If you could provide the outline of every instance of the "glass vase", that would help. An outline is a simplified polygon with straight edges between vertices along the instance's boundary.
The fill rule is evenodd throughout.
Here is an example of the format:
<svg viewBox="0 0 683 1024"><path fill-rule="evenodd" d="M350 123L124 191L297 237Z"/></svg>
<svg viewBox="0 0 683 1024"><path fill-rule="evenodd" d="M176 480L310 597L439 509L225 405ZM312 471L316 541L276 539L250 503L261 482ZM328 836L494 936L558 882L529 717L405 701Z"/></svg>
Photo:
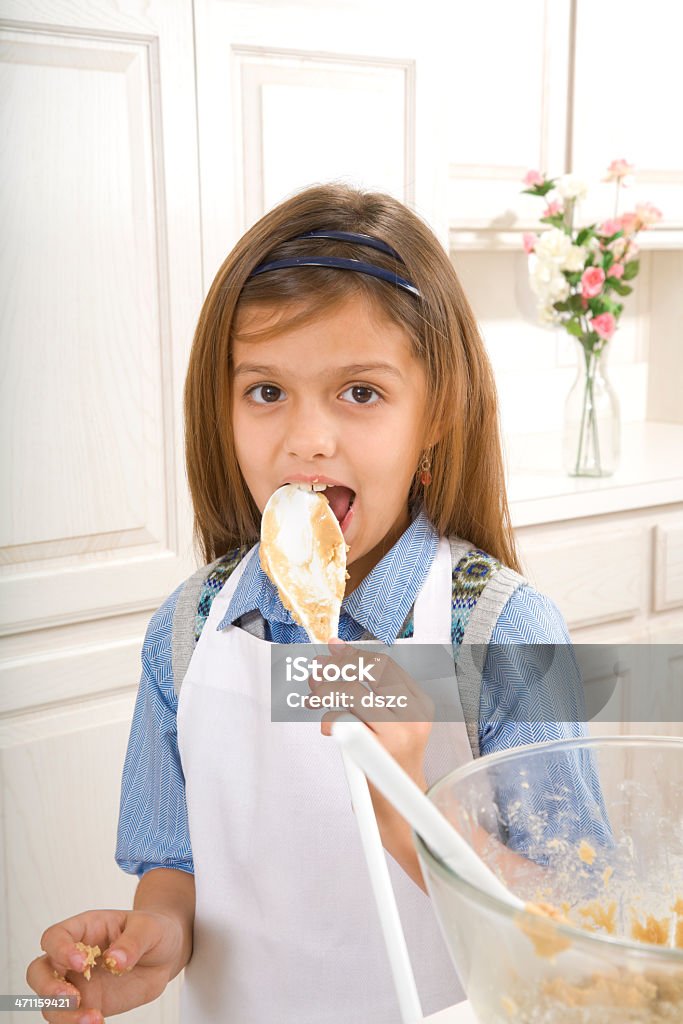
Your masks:
<svg viewBox="0 0 683 1024"><path fill-rule="evenodd" d="M606 345L599 349L592 349L577 340L578 372L565 404L563 448L563 458L564 468L571 477L603 477L612 475L617 467L620 454L620 416L618 399L608 379L606 371Z"/></svg>

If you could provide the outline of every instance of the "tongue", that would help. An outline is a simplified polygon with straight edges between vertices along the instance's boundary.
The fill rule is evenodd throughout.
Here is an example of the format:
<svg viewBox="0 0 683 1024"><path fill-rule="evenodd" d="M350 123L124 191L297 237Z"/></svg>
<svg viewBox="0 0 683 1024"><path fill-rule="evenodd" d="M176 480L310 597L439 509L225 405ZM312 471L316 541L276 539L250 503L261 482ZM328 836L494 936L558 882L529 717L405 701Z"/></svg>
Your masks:
<svg viewBox="0 0 683 1024"><path fill-rule="evenodd" d="M337 520L341 523L347 513L355 493L348 487L338 485L328 487L323 493L327 499Z"/></svg>

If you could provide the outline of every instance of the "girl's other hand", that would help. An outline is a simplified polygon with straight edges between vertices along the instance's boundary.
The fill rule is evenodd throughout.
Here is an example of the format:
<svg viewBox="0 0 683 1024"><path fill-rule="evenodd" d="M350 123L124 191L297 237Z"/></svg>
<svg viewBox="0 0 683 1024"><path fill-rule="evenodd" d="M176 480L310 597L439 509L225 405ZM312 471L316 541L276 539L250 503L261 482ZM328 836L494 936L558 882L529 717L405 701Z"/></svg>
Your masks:
<svg viewBox="0 0 683 1024"><path fill-rule="evenodd" d="M42 1011L42 1018L52 1024L101 1024L106 1018L150 1002L158 997L175 974L183 943L182 925L175 916L149 911L95 910L79 914L51 926L42 935L40 945L45 954L29 963L25 980L37 994L44 997L67 995L78 997L78 1009ZM92 947L99 946L101 954L90 969L90 981L85 978L86 955L75 947L79 942Z"/></svg>

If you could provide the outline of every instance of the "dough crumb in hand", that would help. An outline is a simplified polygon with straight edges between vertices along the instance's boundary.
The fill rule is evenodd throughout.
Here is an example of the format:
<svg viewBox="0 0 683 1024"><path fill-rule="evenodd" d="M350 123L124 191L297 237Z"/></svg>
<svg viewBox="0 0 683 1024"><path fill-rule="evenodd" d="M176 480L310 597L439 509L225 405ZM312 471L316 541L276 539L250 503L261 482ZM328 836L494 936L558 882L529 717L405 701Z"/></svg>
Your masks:
<svg viewBox="0 0 683 1024"><path fill-rule="evenodd" d="M101 951L98 945L90 946L80 942L76 943L76 948L86 956L86 962L83 969L83 973L86 980L90 980L91 976L91 968L96 965L96 958L101 955Z"/></svg>
<svg viewBox="0 0 683 1024"><path fill-rule="evenodd" d="M120 968L114 958L110 956L105 956L102 966L108 971L114 975L119 976L128 971L132 970L132 968Z"/></svg>

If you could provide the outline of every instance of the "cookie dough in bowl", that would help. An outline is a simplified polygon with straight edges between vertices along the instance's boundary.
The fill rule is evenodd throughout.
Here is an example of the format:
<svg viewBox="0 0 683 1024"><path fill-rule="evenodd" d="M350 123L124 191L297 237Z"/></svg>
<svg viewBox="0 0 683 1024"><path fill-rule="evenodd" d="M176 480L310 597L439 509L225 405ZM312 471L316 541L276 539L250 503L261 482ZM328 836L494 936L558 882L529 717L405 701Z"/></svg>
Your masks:
<svg viewBox="0 0 683 1024"><path fill-rule="evenodd" d="M436 858L417 835L414 839L432 901L456 969L480 1024L656 1024L683 1020L683 740L657 737L608 737L555 742L518 748L476 760L450 774L431 788L428 795L495 873L526 902L525 911L516 911L475 888Z"/></svg>

